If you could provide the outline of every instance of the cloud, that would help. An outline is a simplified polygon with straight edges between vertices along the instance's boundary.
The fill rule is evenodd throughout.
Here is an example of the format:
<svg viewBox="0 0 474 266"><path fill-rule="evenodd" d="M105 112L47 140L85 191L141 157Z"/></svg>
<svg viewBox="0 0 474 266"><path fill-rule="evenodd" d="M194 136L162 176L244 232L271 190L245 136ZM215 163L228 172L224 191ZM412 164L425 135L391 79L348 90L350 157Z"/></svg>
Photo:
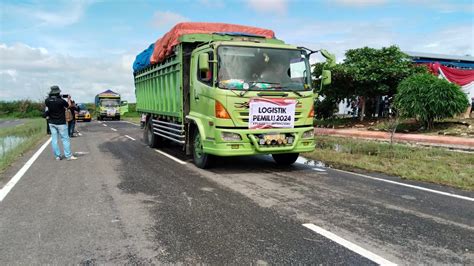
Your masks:
<svg viewBox="0 0 474 266"><path fill-rule="evenodd" d="M432 53L455 55L463 56L469 54L474 56L474 45L472 42L474 35L471 25L462 24L456 25L451 25L444 28L437 28L432 31L425 31L422 38L418 32L399 32L396 27L400 22L399 20L386 18L381 20L366 22L318 21L302 21L294 19L280 19L280 21L269 21L268 23L279 26L271 27L275 31L278 37L286 42L299 46L304 46L316 50L323 48L335 53L338 62L342 61L347 50L366 46L375 48L379 48L397 44L403 51L408 51ZM293 27L290 25L302 25L298 27Z"/></svg>
<svg viewBox="0 0 474 266"><path fill-rule="evenodd" d="M287 13L288 5L288 1L286 0L247 0L247 6L252 9L258 12L265 13L275 13L280 15L285 14Z"/></svg>
<svg viewBox="0 0 474 266"><path fill-rule="evenodd" d="M66 26L74 24L78 22L82 18L89 3L85 1L72 1L69 5L65 7L61 10L51 11L44 11L40 10L33 12L33 16L40 20L44 25L53 26Z"/></svg>
<svg viewBox="0 0 474 266"><path fill-rule="evenodd" d="M430 53L437 53L462 56L467 55L474 56L474 44L472 41L474 38L474 34L472 25L457 25L454 26L443 28L435 32L427 34L421 40L414 36L412 40L405 40L403 46L409 51L425 52ZM418 40L415 42L411 41L414 39Z"/></svg>
<svg viewBox="0 0 474 266"><path fill-rule="evenodd" d="M71 25L79 22L84 15L86 10L93 2L93 0L77 0L73 1L68 1L60 2L52 7L44 2L35 2L32 4L15 4L17 5L1 4L6 16L9 16L13 18L22 18L25 20L34 21L34 28L45 26L52 27L62 27Z"/></svg>
<svg viewBox="0 0 474 266"><path fill-rule="evenodd" d="M133 77L131 66L135 57L130 53L124 53L111 59L83 57L75 57L67 55L52 53L41 47L32 47L22 43L17 43L12 45L0 44L0 87L0 98L3 100L26 99L39 100L44 99L51 85L59 85L64 93L69 93L79 102L93 102L95 94L107 89L111 89L120 93L124 99L131 102L135 101Z"/></svg>
<svg viewBox="0 0 474 266"><path fill-rule="evenodd" d="M176 24L181 22L185 22L190 20L190 19L181 15L180 14L169 11L156 11L153 16L152 23L155 27L160 28L170 28Z"/></svg>
<svg viewBox="0 0 474 266"><path fill-rule="evenodd" d="M337 4L345 6L351 6L362 7L371 6L382 5L387 3L387 0L332 0Z"/></svg>

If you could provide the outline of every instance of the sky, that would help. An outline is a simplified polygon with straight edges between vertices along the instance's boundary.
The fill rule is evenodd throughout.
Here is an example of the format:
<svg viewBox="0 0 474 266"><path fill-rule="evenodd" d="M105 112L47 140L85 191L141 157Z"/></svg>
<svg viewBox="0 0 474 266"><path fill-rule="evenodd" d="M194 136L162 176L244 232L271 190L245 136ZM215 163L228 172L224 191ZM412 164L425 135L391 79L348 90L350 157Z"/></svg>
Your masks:
<svg viewBox="0 0 474 266"><path fill-rule="evenodd" d="M474 0L270 0L174 0L166 1L124 0L77 0L59 1L37 0L0 0L0 101L27 99L38 101L44 99L51 85L59 85L64 93L72 95L77 102L92 102L97 93L110 89L122 94L124 100L135 101L132 67L135 56L155 41L177 23L185 21L202 22L220 22L262 27L274 30L277 37L288 43L313 49L326 49L335 54L339 62L343 60L345 51L366 46L375 48L396 45L405 51L458 55L474 55Z"/></svg>

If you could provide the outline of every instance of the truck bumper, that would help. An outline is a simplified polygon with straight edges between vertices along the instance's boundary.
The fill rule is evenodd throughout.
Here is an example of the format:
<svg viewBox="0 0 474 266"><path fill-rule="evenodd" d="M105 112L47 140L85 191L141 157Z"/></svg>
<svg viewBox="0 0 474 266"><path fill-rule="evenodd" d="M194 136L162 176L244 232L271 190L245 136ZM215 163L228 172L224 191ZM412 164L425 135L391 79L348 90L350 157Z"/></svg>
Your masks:
<svg viewBox="0 0 474 266"><path fill-rule="evenodd" d="M311 152L315 149L314 135L312 133L310 137L303 138L303 133L310 131L314 131L314 127L310 126L311 127L304 127L287 129L263 129L259 130L237 129L224 129L216 128L215 131L214 138L208 138L203 141L203 149L205 153L220 156L235 156L250 155L267 154ZM262 146L259 142L261 136L268 134L280 134L293 137L293 143L269 145L263 144ZM242 139L238 141L224 141L222 138L222 132L239 134Z"/></svg>

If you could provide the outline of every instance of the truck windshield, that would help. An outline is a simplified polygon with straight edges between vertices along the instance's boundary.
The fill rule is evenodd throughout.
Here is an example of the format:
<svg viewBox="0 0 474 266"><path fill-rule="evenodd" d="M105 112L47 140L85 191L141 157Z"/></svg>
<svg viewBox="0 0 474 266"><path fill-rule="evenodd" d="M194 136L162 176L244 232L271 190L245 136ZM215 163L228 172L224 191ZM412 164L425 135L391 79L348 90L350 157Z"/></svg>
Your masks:
<svg viewBox="0 0 474 266"><path fill-rule="evenodd" d="M254 90L291 90L295 91L309 90L310 86L309 67L304 52L300 50L248 47L221 46L218 50L218 58L219 62L218 69L218 84L220 88L229 89Z"/></svg>
<svg viewBox="0 0 474 266"><path fill-rule="evenodd" d="M102 99L101 101L101 105L105 107L116 107L120 105L120 100L118 99Z"/></svg>

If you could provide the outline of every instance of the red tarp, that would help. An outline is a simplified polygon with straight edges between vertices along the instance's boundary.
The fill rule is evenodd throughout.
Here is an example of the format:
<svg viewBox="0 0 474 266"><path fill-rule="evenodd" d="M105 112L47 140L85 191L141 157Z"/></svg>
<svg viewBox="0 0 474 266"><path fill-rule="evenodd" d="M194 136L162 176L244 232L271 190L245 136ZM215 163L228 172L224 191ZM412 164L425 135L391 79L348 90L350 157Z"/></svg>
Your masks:
<svg viewBox="0 0 474 266"><path fill-rule="evenodd" d="M445 76L447 80L448 80L461 86L463 86L468 84L474 81L474 70L460 69L452 68L444 66L439 63L429 63L428 66L431 72L437 75L441 74ZM441 71L443 73L440 73L440 69Z"/></svg>
<svg viewBox="0 0 474 266"><path fill-rule="evenodd" d="M261 28L246 26L232 24L218 23L187 22L176 24L168 33L167 33L161 38L156 41L155 44L153 53L150 59L150 64L156 64L171 54L173 47L179 43L179 37L186 34L197 34L221 32L235 32L251 34L263 36L267 38L275 38L275 33L271 30Z"/></svg>

